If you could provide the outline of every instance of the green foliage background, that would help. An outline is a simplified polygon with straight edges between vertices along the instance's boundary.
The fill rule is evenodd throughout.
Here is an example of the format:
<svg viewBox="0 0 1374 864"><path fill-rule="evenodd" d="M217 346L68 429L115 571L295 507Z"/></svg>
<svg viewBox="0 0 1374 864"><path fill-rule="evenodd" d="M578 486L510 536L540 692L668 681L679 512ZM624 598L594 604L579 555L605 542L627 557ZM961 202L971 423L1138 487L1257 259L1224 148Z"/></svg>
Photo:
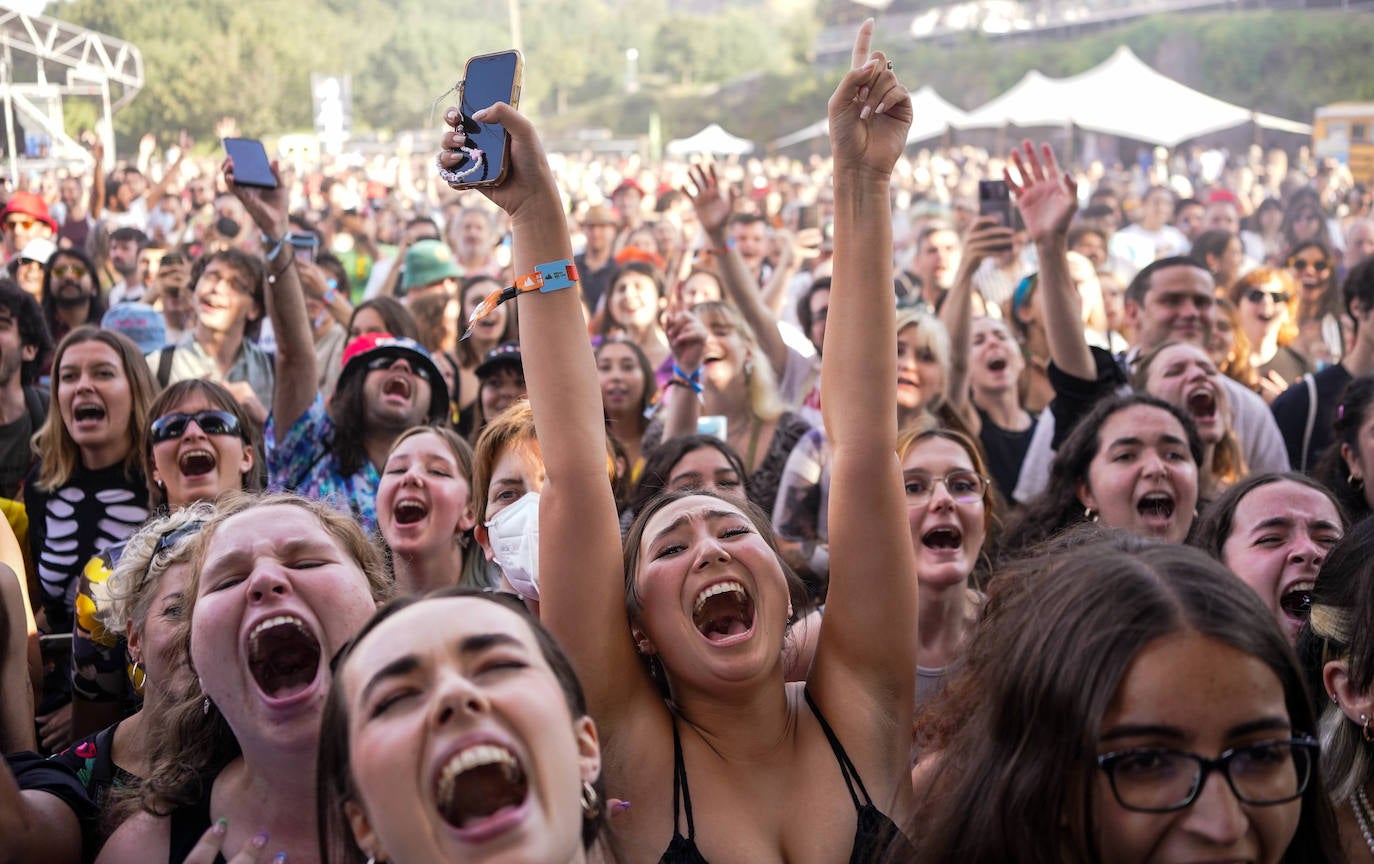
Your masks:
<svg viewBox="0 0 1374 864"><path fill-rule="evenodd" d="M49 8L52 15L135 43L144 55L146 87L115 120L124 147L150 129L168 141L182 128L206 142L220 116L234 116L246 134L261 135L310 129L309 73L352 74L356 129L397 130L430 126L430 103L459 79L466 56L510 47L507 5L489 0L205 0L150 3L145 0L77 0ZM661 116L665 138L686 134L713 120L754 140L767 141L817 120L845 57L819 64L811 54L821 27L814 0L764 0L707 14L684 11L668 0L520 0L526 70L523 108L538 116L548 134L567 134L581 127L608 128L621 138L646 134L652 113ZM934 85L946 98L969 109L998 94L1033 67L1052 77L1080 72L1106 58L1118 44L1127 44L1150 65L1220 98L1293 119L1309 119L1315 106L1345 99L1374 99L1374 76L1368 73L1369 46L1374 45L1374 14L1292 11L1154 17L1116 30L1056 42L1004 41L971 36L950 45L915 43L880 32L878 43L892 55L907 86ZM638 49L639 93L624 94L627 48ZM87 116L76 106L68 122L87 126Z"/></svg>

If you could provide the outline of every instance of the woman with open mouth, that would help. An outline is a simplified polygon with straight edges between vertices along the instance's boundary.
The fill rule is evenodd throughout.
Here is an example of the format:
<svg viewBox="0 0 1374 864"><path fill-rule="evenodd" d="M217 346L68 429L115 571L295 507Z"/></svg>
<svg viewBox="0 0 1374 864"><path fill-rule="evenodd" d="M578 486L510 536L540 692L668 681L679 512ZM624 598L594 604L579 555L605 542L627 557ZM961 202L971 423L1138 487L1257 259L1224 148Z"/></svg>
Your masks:
<svg viewBox="0 0 1374 864"><path fill-rule="evenodd" d="M454 400L459 409L458 431L465 436L473 434L480 408L477 402L481 385L475 370L499 344L518 341L515 304L503 304L479 320L468 338L457 342L455 351L459 364L458 386L454 391L457 395ZM458 323L459 335L466 329L472 312L488 295L506 286L491 277L479 275L466 278L461 284L459 291L461 302Z"/></svg>
<svg viewBox="0 0 1374 864"><path fill-rule="evenodd" d="M1343 861L1324 774L1319 770L1315 720L1300 666L1267 609L1223 567L1194 548L1148 543L1119 534L1109 539L1046 555L998 575L990 590L989 613L969 647L965 665L936 707L946 715L938 755L925 779L930 793L919 800L919 861L1109 862L1113 864L1177 864L1202 861L1283 864ZM1351 738L1359 740L1359 725L1347 722Z"/></svg>
<svg viewBox="0 0 1374 864"><path fill-rule="evenodd" d="M579 864L588 860L605 827L609 806L602 784L600 742L581 687L566 655L524 607L503 595L445 589L422 599L400 598L382 609L334 659L334 681L324 713L320 738L318 816L321 861L330 864L360 864L366 860L413 864L515 860L538 864ZM611 846L601 846L605 859L618 860Z"/></svg>
<svg viewBox="0 0 1374 864"><path fill-rule="evenodd" d="M911 789L908 765L915 675L915 638L891 638L917 632L915 566L896 459L896 318L893 306L889 190L892 168L903 149L912 111L909 96L879 51L870 54L871 20L859 29L852 66L829 103L836 200L834 279L822 372L823 403L834 456L830 534L832 565L824 629L805 684L786 684L782 657L789 615L787 571L771 543L772 531L763 515L723 498L692 491L667 495L644 508L622 546L601 444L605 435L590 348L578 332L579 302L573 290L542 294L520 314L529 388L547 475L540 503L542 618L583 674L593 715L606 733L607 790L633 805L616 822L631 859L677 861L871 861L903 838L886 811L904 822ZM484 115L503 123L512 136L512 179L488 194L514 214L516 273L572 256L553 180L529 121L500 104ZM731 346L720 359L736 367L746 358Z"/></svg>
<svg viewBox="0 0 1374 864"><path fill-rule="evenodd" d="M204 835L214 831L226 847L264 849L268 843L294 861L311 861L319 843L315 823L316 760L320 720L331 678L328 659L367 622L392 589L378 556L353 519L318 502L284 494L236 497L221 503L216 514L202 529L187 588L187 619L178 636L186 648L192 683L173 706L150 758L150 773L142 788L142 810L121 825L101 852L100 862L183 861Z"/></svg>
<svg viewBox="0 0 1374 864"><path fill-rule="evenodd" d="M258 490L260 461L256 428L234 396L220 384L204 379L188 379L171 384L153 400L141 459L142 473L148 477L147 496L152 511L163 516L201 502L213 502L226 492ZM107 581L123 552L118 545L94 557L83 570L77 602L72 655L74 729L81 737L116 723L138 700L138 689L128 673L128 646L117 630L106 623Z"/></svg>
<svg viewBox="0 0 1374 864"><path fill-rule="evenodd" d="M651 367L656 370L665 365L672 355L661 316L666 306L665 276L661 270L648 261L630 260L620 265L612 277L605 299L604 307L598 312L591 325L594 335L602 340L614 337L624 338L636 344L649 360Z"/></svg>
<svg viewBox="0 0 1374 864"><path fill-rule="evenodd" d="M379 530L389 556L398 596L420 595L434 589L459 584L488 588L481 572L470 567L473 528L475 524L472 497L473 454L469 445L449 429L424 426L412 428L397 438L384 464L377 495Z"/></svg>
<svg viewBox="0 0 1374 864"><path fill-rule="evenodd" d="M154 390L148 366L137 346L121 334L86 326L75 329L62 340L54 354L50 413L35 437L35 449L44 456L25 479L24 492L29 519L29 546L39 581L47 634L72 633L78 582L84 566L95 554L127 538L148 516L147 487L138 458L146 439L146 421ZM44 746L56 751L75 740L72 724L71 676L63 674L50 676L39 710L40 737ZM62 669L70 660L62 658Z"/></svg>
<svg viewBox="0 0 1374 864"><path fill-rule="evenodd" d="M1299 287L1299 300L1297 316L1299 335L1294 344L1295 349L1314 364L1338 362L1343 355L1344 345L1341 321L1345 311L1342 307L1341 292L1337 283L1335 261L1330 246L1321 240L1309 239L1295 243L1289 250L1286 265Z"/></svg>
<svg viewBox="0 0 1374 864"><path fill-rule="evenodd" d="M1251 349L1250 364L1259 376L1258 392L1271 404L1278 394L1313 369L1312 364L1292 347L1298 335L1299 286L1287 271L1260 266L1235 282L1229 293L1240 313L1241 325Z"/></svg>
<svg viewBox="0 0 1374 864"><path fill-rule="evenodd" d="M1189 542L1212 555L1252 588L1273 614L1291 642L1296 642L1300 630L1308 623L1313 587L1323 563L1349 527L1341 507L1329 490L1305 475L1294 473L1264 473L1246 478L1207 507L1193 529Z"/></svg>

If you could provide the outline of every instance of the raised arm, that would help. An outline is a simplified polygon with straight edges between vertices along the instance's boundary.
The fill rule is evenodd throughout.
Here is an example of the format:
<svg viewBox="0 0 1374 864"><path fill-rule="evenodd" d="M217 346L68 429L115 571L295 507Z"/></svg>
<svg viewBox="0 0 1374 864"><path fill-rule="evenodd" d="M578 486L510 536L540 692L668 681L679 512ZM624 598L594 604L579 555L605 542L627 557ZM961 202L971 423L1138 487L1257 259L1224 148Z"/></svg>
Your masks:
<svg viewBox="0 0 1374 864"><path fill-rule="evenodd" d="M606 467L606 435L598 377L584 322L577 287L520 294L519 322L525 378L546 474L539 507L541 618L572 658L586 691L594 715L613 725L625 700L635 693L645 699L653 692L634 652L626 613L619 522ZM542 265L571 261L573 256L559 195L538 136L530 121L503 102L472 116L480 122L500 123L510 132L510 173L501 185L481 190L510 216L513 235L513 265L518 280ZM460 131L447 132L441 162L449 169L459 161L455 150L465 139ZM450 128L458 124L459 113L451 108L445 118Z"/></svg>
<svg viewBox="0 0 1374 864"><path fill-rule="evenodd" d="M302 288L294 262L294 251L285 238L290 229L288 218L289 192L281 178L277 163L270 166L279 183L275 189L266 189L234 185L232 159L226 159L222 168L226 182L233 193L243 204L258 228L266 237L268 283L265 292L267 311L277 342L277 369L291 370L291 374L277 375L271 408L276 442L280 443L297 419L306 412L316 396L317 361Z"/></svg>
<svg viewBox="0 0 1374 864"><path fill-rule="evenodd" d="M1097 378L1097 369L1085 336L1081 313L1081 301L1069 273L1067 235L1077 204L1076 184L1070 176L1060 170L1051 147L1042 144L1040 157L1031 142L1025 141L1021 151L1012 151L1010 158L1020 176L1019 184L1007 169L1005 177L1013 191L1030 239L1035 244L1039 260L1039 297L1051 358L1060 370L1075 377L1091 380Z"/></svg>
<svg viewBox="0 0 1374 864"><path fill-rule="evenodd" d="M728 299L737 307L752 330L776 375L781 378L787 359L787 347L778 329L777 317L765 304L760 291L740 254L728 245L728 225L734 202L734 194L719 182L713 164L693 166L691 170L692 185L696 188L683 190L693 203L700 223L711 244L718 252L721 279Z"/></svg>
<svg viewBox="0 0 1374 864"><path fill-rule="evenodd" d="M945 396L951 407L969 422L976 432L980 424L979 415L970 407L969 380L969 356L971 349L974 293L973 278L984 259L1012 243L1013 229L998 224L995 219L980 216L970 228L964 239L960 266L940 312L940 317L948 331L952 348L950 375Z"/></svg>
<svg viewBox="0 0 1374 864"><path fill-rule="evenodd" d="M900 466L895 454L897 422L895 305L892 292L892 230L889 197L890 174L904 147L913 104L881 52L868 53L873 26L871 19L861 27L855 44L853 65L829 101L828 112L834 162L835 224L834 272L822 367L822 407L833 456L829 521L831 568L825 620L810 680L817 699L840 731L873 736L872 720L909 727L916 668L917 585ZM866 745L869 758L887 754L894 744L885 738Z"/></svg>

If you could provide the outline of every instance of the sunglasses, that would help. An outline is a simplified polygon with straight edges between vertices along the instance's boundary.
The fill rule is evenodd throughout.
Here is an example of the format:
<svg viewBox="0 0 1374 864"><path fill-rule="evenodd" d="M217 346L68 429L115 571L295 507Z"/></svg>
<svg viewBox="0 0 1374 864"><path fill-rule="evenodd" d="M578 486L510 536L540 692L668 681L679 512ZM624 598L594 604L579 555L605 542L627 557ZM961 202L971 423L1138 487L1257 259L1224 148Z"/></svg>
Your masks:
<svg viewBox="0 0 1374 864"><path fill-rule="evenodd" d="M1330 271L1330 262L1325 260L1315 261L1294 258L1289 260L1289 267L1298 272L1304 272L1310 268L1317 273L1322 273Z"/></svg>
<svg viewBox="0 0 1374 864"><path fill-rule="evenodd" d="M238 435L240 431L239 420L230 412L219 410L203 410L193 414L175 413L164 415L153 422L151 426L152 439L155 444L178 439L183 436L190 422L194 421L205 435Z"/></svg>
<svg viewBox="0 0 1374 864"><path fill-rule="evenodd" d="M50 273L55 278L65 278L69 276L78 279L86 277L89 271L83 265L77 264L59 264L52 267Z"/></svg>
<svg viewBox="0 0 1374 864"><path fill-rule="evenodd" d="M398 354L384 354L373 358L365 363L365 368L368 372L391 368L403 356ZM427 382L432 383L428 369L407 359L412 373Z"/></svg>
<svg viewBox="0 0 1374 864"><path fill-rule="evenodd" d="M37 220L30 218L16 218L5 221L5 227L12 229L22 229L27 230L31 228L36 224Z"/></svg>
<svg viewBox="0 0 1374 864"><path fill-rule="evenodd" d="M1257 304L1262 303L1266 297L1271 298L1275 304L1283 305L1289 302L1291 296L1286 292L1272 292L1259 289L1250 289L1244 295L1245 299Z"/></svg>

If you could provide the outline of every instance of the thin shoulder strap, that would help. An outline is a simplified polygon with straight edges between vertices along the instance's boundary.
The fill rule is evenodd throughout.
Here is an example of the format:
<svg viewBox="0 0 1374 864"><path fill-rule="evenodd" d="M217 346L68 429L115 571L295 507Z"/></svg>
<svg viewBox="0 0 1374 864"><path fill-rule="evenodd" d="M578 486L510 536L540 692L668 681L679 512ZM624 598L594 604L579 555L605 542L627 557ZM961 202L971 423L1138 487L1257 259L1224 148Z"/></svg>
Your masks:
<svg viewBox="0 0 1374 864"><path fill-rule="evenodd" d="M1306 472L1309 459L1309 451L1317 414L1318 398L1314 375L1306 372L1302 379L1306 386L1308 397L1308 409L1300 456L1299 471Z"/></svg>
<svg viewBox="0 0 1374 864"><path fill-rule="evenodd" d="M840 742L811 696L808 688L804 688L804 695L807 703L820 725L840 766L843 777L856 809L860 809L863 805L871 805L872 801L857 771ZM863 796L862 802L854 790L855 783Z"/></svg>
<svg viewBox="0 0 1374 864"><path fill-rule="evenodd" d="M694 825L690 795L676 718L673 716L672 722L674 745L674 786L673 790L674 832L680 835L678 818L679 810L679 789L681 792L682 813L685 813L688 831L687 838L694 841Z"/></svg>

